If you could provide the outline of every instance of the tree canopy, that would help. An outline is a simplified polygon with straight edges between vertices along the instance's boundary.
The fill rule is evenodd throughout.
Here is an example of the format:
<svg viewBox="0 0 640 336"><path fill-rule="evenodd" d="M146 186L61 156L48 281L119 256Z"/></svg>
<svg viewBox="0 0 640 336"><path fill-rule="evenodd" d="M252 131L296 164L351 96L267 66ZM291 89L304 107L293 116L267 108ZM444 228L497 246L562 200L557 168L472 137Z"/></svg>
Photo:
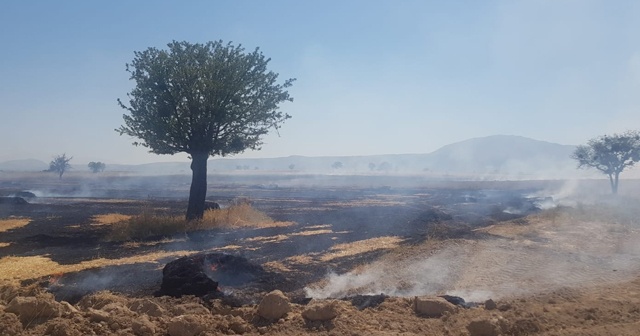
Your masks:
<svg viewBox="0 0 640 336"><path fill-rule="evenodd" d="M89 162L88 165L89 169L94 173L96 173L104 171L106 167L106 164L102 162Z"/></svg>
<svg viewBox="0 0 640 336"><path fill-rule="evenodd" d="M50 163L50 165L48 171L53 172L55 172L59 174L59 178L62 178L63 174L71 167L69 163L70 161L73 157L66 157L66 152L65 154L59 155L54 157L54 158Z"/></svg>
<svg viewBox="0 0 640 336"><path fill-rule="evenodd" d="M618 190L619 176L626 168L631 167L640 159L640 133L636 131L629 131L621 134L605 135L589 140L587 144L578 146L572 155L572 158L578 161L578 168L594 168L601 172L609 177L612 193L616 194Z"/></svg>
<svg viewBox="0 0 640 336"><path fill-rule="evenodd" d="M267 70L269 60L257 49L249 53L240 45L226 44L221 41L210 42L203 44L174 41L168 44L168 49L162 50L153 47L134 54L135 58L126 68L136 85L128 95L129 99L128 105L119 100L119 105L130 114L123 114L124 124L116 131L140 139L133 144L149 148L151 153L162 154L188 153L192 160L191 167L193 174L187 219L202 218L206 193L206 160L211 155L225 156L243 152L248 149L259 150L263 144L262 137L272 129L276 130L291 116L279 110L280 103L293 100L286 89L292 85L294 79L288 79L279 85L277 73Z"/></svg>

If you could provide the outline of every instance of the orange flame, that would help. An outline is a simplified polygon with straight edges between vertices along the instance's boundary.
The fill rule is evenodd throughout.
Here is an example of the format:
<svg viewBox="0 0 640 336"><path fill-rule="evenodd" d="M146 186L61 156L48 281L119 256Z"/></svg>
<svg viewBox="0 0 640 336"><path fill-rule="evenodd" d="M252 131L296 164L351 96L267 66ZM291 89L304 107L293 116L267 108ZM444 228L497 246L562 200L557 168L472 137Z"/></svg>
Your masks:
<svg viewBox="0 0 640 336"><path fill-rule="evenodd" d="M214 272L216 272L218 269L218 265L216 264L210 264L210 270Z"/></svg>
<svg viewBox="0 0 640 336"><path fill-rule="evenodd" d="M58 285L60 280L63 276L65 274L62 272L58 272L60 273L56 273L49 276L49 281L50 285Z"/></svg>

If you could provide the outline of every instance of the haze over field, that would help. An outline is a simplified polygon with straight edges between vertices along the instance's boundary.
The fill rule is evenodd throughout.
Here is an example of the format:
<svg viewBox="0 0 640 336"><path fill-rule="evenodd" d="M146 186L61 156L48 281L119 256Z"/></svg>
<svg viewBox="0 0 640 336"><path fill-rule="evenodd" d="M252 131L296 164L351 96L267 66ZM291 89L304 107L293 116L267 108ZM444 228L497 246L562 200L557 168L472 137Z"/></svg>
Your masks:
<svg viewBox="0 0 640 336"><path fill-rule="evenodd" d="M34 158L47 163L54 155L65 153L74 157L73 163L85 165L90 161L125 164L188 161L186 155L157 156L130 145L133 140L113 131L121 125L124 111L115 103L133 87L124 65L133 59L133 52L152 47L164 48L172 39L199 43L219 39L243 44L249 51L258 46L272 60L270 67L284 79L294 77L298 79L290 91L295 100L282 108L293 116L277 134L268 135L262 151L244 153L237 158L267 158L296 156L352 156L432 153L442 147L463 140L497 134L513 134L564 145L578 145L597 135L638 128L640 121L640 47L637 42L640 29L640 3L633 1L459 1L359 1L301 2L297 1L181 2L136 1L86 2L11 1L0 4L0 77L0 142L5 144L0 152L0 161ZM467 163L436 152L430 155L447 166L428 165L422 161L412 169L450 169ZM493 168L490 162L473 168L482 171Z"/></svg>

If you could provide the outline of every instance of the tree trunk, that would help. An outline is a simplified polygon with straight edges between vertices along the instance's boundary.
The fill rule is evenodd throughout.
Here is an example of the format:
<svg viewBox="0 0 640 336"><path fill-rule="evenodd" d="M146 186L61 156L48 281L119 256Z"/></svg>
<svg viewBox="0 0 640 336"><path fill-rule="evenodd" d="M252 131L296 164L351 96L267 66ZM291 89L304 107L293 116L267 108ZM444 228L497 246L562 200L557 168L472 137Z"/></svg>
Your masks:
<svg viewBox="0 0 640 336"><path fill-rule="evenodd" d="M609 174L610 183L613 196L614 195L616 195L618 191L619 177L619 173L614 173L616 174Z"/></svg>
<svg viewBox="0 0 640 336"><path fill-rule="evenodd" d="M186 218L189 221L203 218L207 184L207 165L208 153L198 153L196 154L191 154L192 160L191 166L192 174L192 181L190 189L190 193Z"/></svg>

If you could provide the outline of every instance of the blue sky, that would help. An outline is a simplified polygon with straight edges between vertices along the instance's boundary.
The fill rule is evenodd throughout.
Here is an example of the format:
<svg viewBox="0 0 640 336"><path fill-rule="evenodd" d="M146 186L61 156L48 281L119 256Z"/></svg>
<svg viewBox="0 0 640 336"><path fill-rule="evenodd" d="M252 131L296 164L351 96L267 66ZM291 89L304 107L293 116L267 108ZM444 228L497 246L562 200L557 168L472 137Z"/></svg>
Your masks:
<svg viewBox="0 0 640 336"><path fill-rule="evenodd" d="M56 154L66 153L75 157L72 163L81 164L92 160L110 163L137 163L186 160L186 155L158 156L131 145L133 139L116 134L124 112L115 102L133 88L124 65L133 59L133 52L153 46L161 48L174 39L201 42L220 39L244 44L249 50L258 47L272 60L269 67L283 78L298 78L290 92L295 100L281 108L293 116L277 134L267 136L262 151L244 153L238 157L357 155L430 152L444 145L470 138L499 134L519 135L564 144L579 144L601 134L640 129L640 1L332 1L29 1L7 0L0 3L0 160L32 158L48 161Z"/></svg>

